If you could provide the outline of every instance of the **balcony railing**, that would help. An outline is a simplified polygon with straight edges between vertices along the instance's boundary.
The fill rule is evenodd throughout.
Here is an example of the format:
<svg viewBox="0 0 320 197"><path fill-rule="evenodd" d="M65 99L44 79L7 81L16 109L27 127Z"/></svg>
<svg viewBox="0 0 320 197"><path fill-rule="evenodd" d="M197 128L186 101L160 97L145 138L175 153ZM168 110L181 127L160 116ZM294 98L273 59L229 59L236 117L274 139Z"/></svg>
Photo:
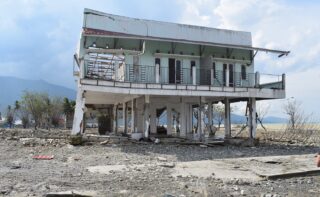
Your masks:
<svg viewBox="0 0 320 197"><path fill-rule="evenodd" d="M172 69L168 67L164 67L144 65L139 65L125 64L113 66L87 64L85 67L85 78L120 82L143 83L175 84L188 85L207 85L220 87L224 86L233 87L256 88L279 89L284 89L284 75L276 75L253 73L230 72L203 68L188 68Z"/></svg>

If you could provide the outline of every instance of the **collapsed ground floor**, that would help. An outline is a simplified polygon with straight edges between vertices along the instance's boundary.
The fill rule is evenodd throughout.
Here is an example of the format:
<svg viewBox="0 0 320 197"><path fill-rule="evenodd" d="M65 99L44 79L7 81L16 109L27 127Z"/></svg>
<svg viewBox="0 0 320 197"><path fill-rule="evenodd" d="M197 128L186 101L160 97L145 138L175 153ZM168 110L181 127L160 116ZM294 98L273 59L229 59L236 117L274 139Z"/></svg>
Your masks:
<svg viewBox="0 0 320 197"><path fill-rule="evenodd" d="M242 101L246 101L246 112L247 122L245 126L250 138L255 138L257 125L256 98L217 97L207 96L172 96L150 95L134 95L83 91L79 98L77 98L77 104L72 134L83 133L86 127L93 124L90 120L94 118L99 119L104 119L104 121L98 125L100 133L110 132L119 133L131 134L133 138L147 138L160 135L165 136L173 136L203 141L206 137L214 137L217 130L217 124L213 125L214 121L224 128L224 135L218 137L223 138L231 138L231 103ZM220 111L215 111L213 106L217 104L221 107Z"/></svg>

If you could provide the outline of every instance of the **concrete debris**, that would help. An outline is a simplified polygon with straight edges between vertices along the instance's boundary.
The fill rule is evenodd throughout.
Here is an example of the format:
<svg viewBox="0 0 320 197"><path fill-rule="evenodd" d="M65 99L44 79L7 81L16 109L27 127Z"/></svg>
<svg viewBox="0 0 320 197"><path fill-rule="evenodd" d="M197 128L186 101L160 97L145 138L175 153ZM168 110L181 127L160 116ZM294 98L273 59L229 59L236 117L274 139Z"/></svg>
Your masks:
<svg viewBox="0 0 320 197"><path fill-rule="evenodd" d="M94 192L89 192L73 191L65 191L61 192L52 192L45 195L45 197L92 197L97 194Z"/></svg>
<svg viewBox="0 0 320 197"><path fill-rule="evenodd" d="M162 162L166 162L168 160L166 158L162 157L157 157L157 160Z"/></svg>
<svg viewBox="0 0 320 197"><path fill-rule="evenodd" d="M100 142L100 145L105 145L109 143L109 140L104 140L106 141Z"/></svg>
<svg viewBox="0 0 320 197"><path fill-rule="evenodd" d="M52 160L54 157L54 155L36 155L31 157L34 159L41 160Z"/></svg>
<svg viewBox="0 0 320 197"><path fill-rule="evenodd" d="M158 165L164 167L169 168L174 168L175 167L175 163L161 163Z"/></svg>
<svg viewBox="0 0 320 197"><path fill-rule="evenodd" d="M21 167L21 163L17 162L13 162L10 166L10 169L20 169Z"/></svg>
<svg viewBox="0 0 320 197"><path fill-rule="evenodd" d="M84 144L83 143L83 140L81 135L73 135L75 136L71 136L70 139L70 144L75 146L80 145Z"/></svg>

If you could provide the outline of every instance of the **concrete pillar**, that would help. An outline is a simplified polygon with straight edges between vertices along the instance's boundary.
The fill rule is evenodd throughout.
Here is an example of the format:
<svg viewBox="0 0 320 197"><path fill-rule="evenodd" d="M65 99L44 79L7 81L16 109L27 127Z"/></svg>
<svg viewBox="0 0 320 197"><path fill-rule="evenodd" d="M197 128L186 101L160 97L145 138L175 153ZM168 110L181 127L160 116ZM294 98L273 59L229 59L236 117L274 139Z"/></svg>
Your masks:
<svg viewBox="0 0 320 197"><path fill-rule="evenodd" d="M229 87L229 80L230 82L229 77L229 64L227 64L226 71L225 70L226 74L225 72L226 78L226 86Z"/></svg>
<svg viewBox="0 0 320 197"><path fill-rule="evenodd" d="M224 125L225 129L225 138L230 138L231 136L231 128L230 113L230 102L228 98L226 98L224 99L225 109Z"/></svg>
<svg viewBox="0 0 320 197"><path fill-rule="evenodd" d="M128 127L127 112L128 112L127 108L127 104L125 101L123 104L123 119L124 133L127 133L128 131Z"/></svg>
<svg viewBox="0 0 320 197"><path fill-rule="evenodd" d="M286 75L284 74L282 74L282 89L285 89L286 87Z"/></svg>
<svg viewBox="0 0 320 197"><path fill-rule="evenodd" d="M255 138L256 136L256 129L257 125L256 114L256 98L249 98L249 134L250 138Z"/></svg>
<svg viewBox="0 0 320 197"><path fill-rule="evenodd" d="M209 133L212 133L212 102L209 102L208 105L208 119Z"/></svg>
<svg viewBox="0 0 320 197"><path fill-rule="evenodd" d="M118 131L118 104L115 104L113 107L113 123L114 121L113 126L113 130L116 134Z"/></svg>
<svg viewBox="0 0 320 197"><path fill-rule="evenodd" d="M189 128L189 132L192 133L193 131L193 111L192 104L189 104L188 107L189 113L188 114Z"/></svg>
<svg viewBox="0 0 320 197"><path fill-rule="evenodd" d="M253 87L259 87L260 83L260 74L261 73L257 72L255 74L255 86ZM250 81L250 78L249 79ZM251 85L251 82L250 83Z"/></svg>
<svg viewBox="0 0 320 197"><path fill-rule="evenodd" d="M172 117L172 108L169 104L166 106L167 110L167 135L171 135L172 133L172 126L173 122Z"/></svg>
<svg viewBox="0 0 320 197"><path fill-rule="evenodd" d="M144 127L143 125L144 131L144 136L145 138L149 138L149 133L150 117L150 112L149 114L150 108L150 100L149 95L146 95L145 97L144 112Z"/></svg>
<svg viewBox="0 0 320 197"><path fill-rule="evenodd" d="M199 102L198 117L198 134L200 138L201 141L203 138L202 122L202 109L201 96Z"/></svg>
<svg viewBox="0 0 320 197"><path fill-rule="evenodd" d="M155 69L156 73L155 75L156 79L156 83L160 83L160 65L158 64L156 64L156 71Z"/></svg>
<svg viewBox="0 0 320 197"><path fill-rule="evenodd" d="M186 109L186 104L183 102L181 102L180 105L180 137L186 137L187 131L187 124Z"/></svg>
<svg viewBox="0 0 320 197"><path fill-rule="evenodd" d="M84 94L83 90L79 87L77 93L75 111L74 116L73 125L71 133L73 135L82 134L84 130L84 125L85 127L83 120L84 115L85 111L85 99L83 94Z"/></svg>
<svg viewBox="0 0 320 197"><path fill-rule="evenodd" d="M135 133L135 110L136 112L135 107L135 99L132 99L131 104L131 133Z"/></svg>
<svg viewBox="0 0 320 197"><path fill-rule="evenodd" d="M192 84L195 85L197 84L196 77L196 66L193 66L192 69Z"/></svg>
<svg viewBox="0 0 320 197"><path fill-rule="evenodd" d="M150 133L155 134L157 133L157 127L156 123L157 123L156 111L156 107L153 105L151 105L150 108Z"/></svg>
<svg viewBox="0 0 320 197"><path fill-rule="evenodd" d="M80 78L82 79L88 74L86 73L85 72L85 67L84 60L80 60Z"/></svg>

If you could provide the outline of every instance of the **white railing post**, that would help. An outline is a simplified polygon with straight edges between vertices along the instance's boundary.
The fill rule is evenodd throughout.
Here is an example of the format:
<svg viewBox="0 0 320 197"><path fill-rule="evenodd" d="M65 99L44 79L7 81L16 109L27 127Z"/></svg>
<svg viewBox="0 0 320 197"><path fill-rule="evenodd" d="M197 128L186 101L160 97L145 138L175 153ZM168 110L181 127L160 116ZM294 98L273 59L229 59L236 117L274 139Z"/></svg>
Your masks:
<svg viewBox="0 0 320 197"><path fill-rule="evenodd" d="M158 64L156 64L156 68L155 72L156 70L156 76L155 74L156 79L156 83L160 83L160 65Z"/></svg>
<svg viewBox="0 0 320 197"><path fill-rule="evenodd" d="M196 82L196 66L193 66L192 69L192 84L194 85L198 84Z"/></svg>
<svg viewBox="0 0 320 197"><path fill-rule="evenodd" d="M260 74L261 73L257 72L255 74L255 87L259 87L260 83Z"/></svg>

